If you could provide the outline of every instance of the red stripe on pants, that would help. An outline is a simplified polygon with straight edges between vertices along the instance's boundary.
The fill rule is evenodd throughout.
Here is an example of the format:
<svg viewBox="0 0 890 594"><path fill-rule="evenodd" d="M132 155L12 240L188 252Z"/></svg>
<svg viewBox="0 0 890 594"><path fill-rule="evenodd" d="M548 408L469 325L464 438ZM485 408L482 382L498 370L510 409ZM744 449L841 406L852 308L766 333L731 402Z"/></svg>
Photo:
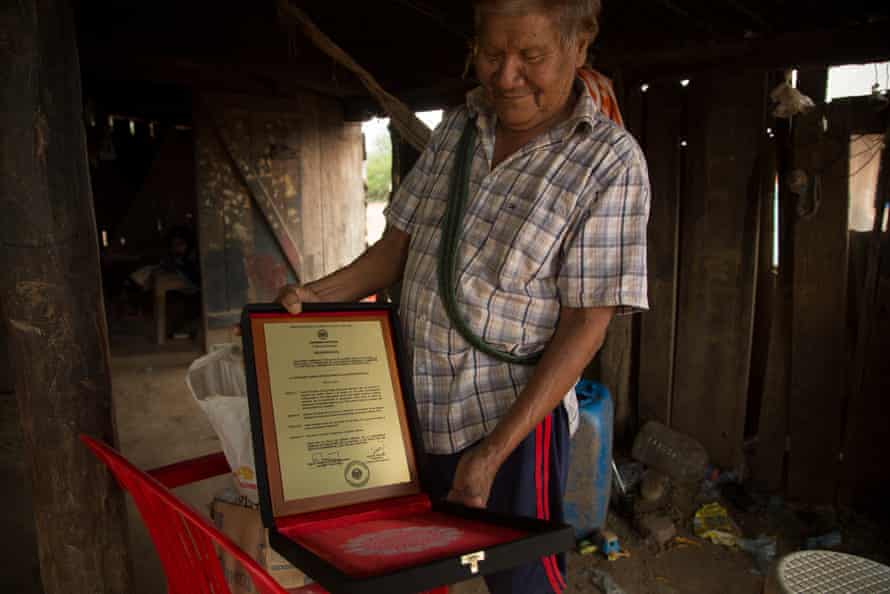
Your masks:
<svg viewBox="0 0 890 594"><path fill-rule="evenodd" d="M553 418L549 416L535 428L535 445L536 459L535 470L536 500L539 519L549 519L549 491L549 444ZM561 594L562 577L558 569L555 558L551 555L541 559L549 582L555 594Z"/></svg>

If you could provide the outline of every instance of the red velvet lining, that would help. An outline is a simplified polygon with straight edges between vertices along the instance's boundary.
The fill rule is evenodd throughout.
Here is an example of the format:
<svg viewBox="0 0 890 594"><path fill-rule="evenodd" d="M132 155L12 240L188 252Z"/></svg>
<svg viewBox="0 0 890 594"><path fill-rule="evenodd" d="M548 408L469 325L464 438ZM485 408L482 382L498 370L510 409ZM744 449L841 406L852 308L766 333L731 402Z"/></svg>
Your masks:
<svg viewBox="0 0 890 594"><path fill-rule="evenodd" d="M276 519L277 530L349 575L360 577L384 574L403 568L420 565L440 559L455 557L519 539L527 535L523 531L460 518L446 514L432 511L428 496L421 494L413 496Z"/></svg>
<svg viewBox="0 0 890 594"><path fill-rule="evenodd" d="M360 522L393 519L408 515L426 512L430 511L432 506L429 498L425 493L351 505L337 508L276 518L275 523L279 532L288 536L310 533L320 530L327 530Z"/></svg>

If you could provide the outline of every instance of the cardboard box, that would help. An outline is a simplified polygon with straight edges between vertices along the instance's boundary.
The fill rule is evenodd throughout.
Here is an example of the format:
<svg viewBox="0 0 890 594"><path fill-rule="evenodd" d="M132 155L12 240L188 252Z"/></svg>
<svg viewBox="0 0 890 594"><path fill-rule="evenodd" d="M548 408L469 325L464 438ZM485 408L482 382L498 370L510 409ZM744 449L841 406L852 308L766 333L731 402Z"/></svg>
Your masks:
<svg viewBox="0 0 890 594"><path fill-rule="evenodd" d="M211 513L215 526L238 545L260 565L285 589L291 589L303 586L311 582L309 578L274 551L269 545L268 532L263 526L258 509L230 503L216 499L212 502ZM256 594L253 583L241 565L228 552L221 552L221 562L226 579L233 594Z"/></svg>

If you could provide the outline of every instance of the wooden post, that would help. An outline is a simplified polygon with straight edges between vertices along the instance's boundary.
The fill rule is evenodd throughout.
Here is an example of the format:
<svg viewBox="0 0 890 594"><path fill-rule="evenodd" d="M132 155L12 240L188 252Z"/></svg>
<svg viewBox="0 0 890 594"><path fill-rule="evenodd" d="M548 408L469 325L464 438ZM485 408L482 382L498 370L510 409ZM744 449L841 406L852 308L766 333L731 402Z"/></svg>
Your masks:
<svg viewBox="0 0 890 594"><path fill-rule="evenodd" d="M652 198L648 232L649 312L642 315L639 385L639 414L641 424L653 419L670 426L675 360L677 309L680 208L684 187L686 148L680 145L687 137L686 91L675 80L651 85L647 92L646 129L646 149L652 190Z"/></svg>
<svg viewBox="0 0 890 594"><path fill-rule="evenodd" d="M392 192L390 199L394 196L402 182L412 169L422 154L404 139L391 123L389 127L391 140L392 160L391 168ZM401 287L401 280L383 291L377 298L386 299L397 305L400 301Z"/></svg>
<svg viewBox="0 0 890 594"><path fill-rule="evenodd" d="M114 433L106 327L98 264L98 248L82 120L80 78L73 17L65 0L23 0L0 4L0 144L0 244L0 299L4 306L28 467L30 471L42 580L45 594L123 593L129 591L129 576L124 536L124 499L107 472L76 439L83 432L113 443Z"/></svg>
<svg viewBox="0 0 890 594"><path fill-rule="evenodd" d="M766 77L761 73L745 73L696 77L689 88L689 131L686 164L686 181L680 217L679 284L673 395L671 402L671 426L699 440L708 451L713 465L736 469L742 464L757 264L759 192L755 161L765 128Z"/></svg>
<svg viewBox="0 0 890 594"><path fill-rule="evenodd" d="M788 498L816 504L834 504L839 473L841 446L841 429L845 388L849 191L850 162L848 107L832 103L824 108L795 120L794 139L795 167L806 172L809 177L808 188L796 202L796 219L794 226L791 350L788 405L788 451L787 494ZM830 134L823 130L823 115L828 119Z"/></svg>

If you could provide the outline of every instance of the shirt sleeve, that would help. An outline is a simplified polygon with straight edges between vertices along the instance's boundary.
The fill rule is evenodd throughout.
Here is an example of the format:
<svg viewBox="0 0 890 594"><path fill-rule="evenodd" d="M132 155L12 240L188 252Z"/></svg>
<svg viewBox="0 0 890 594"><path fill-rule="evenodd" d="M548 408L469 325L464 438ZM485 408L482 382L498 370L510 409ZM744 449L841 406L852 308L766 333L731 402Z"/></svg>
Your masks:
<svg viewBox="0 0 890 594"><path fill-rule="evenodd" d="M434 176L434 166L442 139L450 125L450 120L454 119L455 113L448 113L438 127L434 130L430 140L415 165L403 180L400 186L394 194L384 211L384 215L388 224L410 235L416 228L418 212L423 199L429 194L429 186Z"/></svg>
<svg viewBox="0 0 890 594"><path fill-rule="evenodd" d="M595 181L590 200L574 224L562 248L562 260L558 280L561 305L568 307L616 307L620 315L648 309L647 286L647 228L650 206L650 187L644 155L632 137L626 135L616 145L606 167L605 183Z"/></svg>

